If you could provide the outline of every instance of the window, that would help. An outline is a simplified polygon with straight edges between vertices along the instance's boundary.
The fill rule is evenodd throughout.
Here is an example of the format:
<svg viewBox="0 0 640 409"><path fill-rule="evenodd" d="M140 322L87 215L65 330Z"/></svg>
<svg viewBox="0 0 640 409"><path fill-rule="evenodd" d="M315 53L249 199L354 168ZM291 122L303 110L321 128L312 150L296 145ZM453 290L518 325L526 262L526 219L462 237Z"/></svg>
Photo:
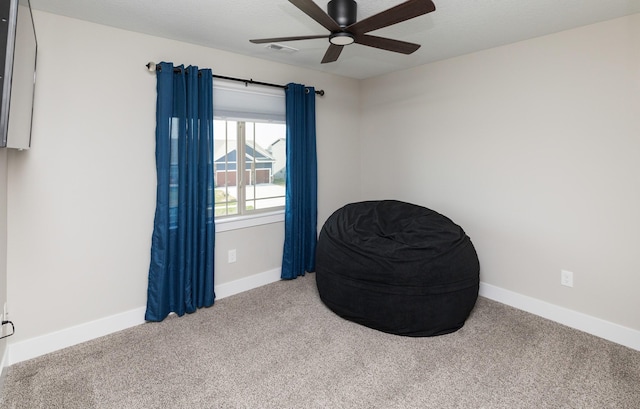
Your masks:
<svg viewBox="0 0 640 409"><path fill-rule="evenodd" d="M215 217L235 215L243 215L261 211L283 209L285 204L285 177L286 151L285 147L286 129L285 124L250 121L241 121L221 119L214 119L214 136L215 140L214 153L215 201Z"/></svg>
<svg viewBox="0 0 640 409"><path fill-rule="evenodd" d="M286 128L284 116L284 90L253 90L228 84L220 86L214 85L214 174L215 196L215 218L246 216L277 210L283 210L285 205Z"/></svg>

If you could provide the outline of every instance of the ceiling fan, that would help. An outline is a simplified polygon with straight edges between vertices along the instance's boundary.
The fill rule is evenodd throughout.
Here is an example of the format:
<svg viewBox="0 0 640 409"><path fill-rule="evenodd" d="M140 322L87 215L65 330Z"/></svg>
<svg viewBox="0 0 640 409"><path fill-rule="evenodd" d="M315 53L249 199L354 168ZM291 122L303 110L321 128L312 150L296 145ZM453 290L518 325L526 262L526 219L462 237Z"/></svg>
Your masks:
<svg viewBox="0 0 640 409"><path fill-rule="evenodd" d="M294 5L328 30L331 34L258 39L249 40L256 44L303 40L325 38L329 39L330 44L323 58L321 63L329 63L337 60L344 46L354 43L404 54L410 54L416 51L421 45L367 34L366 33L408 20L434 11L436 7L431 0L410 0L360 21L357 21L357 4L355 0L332 0L328 2L326 14L313 0L288 0Z"/></svg>

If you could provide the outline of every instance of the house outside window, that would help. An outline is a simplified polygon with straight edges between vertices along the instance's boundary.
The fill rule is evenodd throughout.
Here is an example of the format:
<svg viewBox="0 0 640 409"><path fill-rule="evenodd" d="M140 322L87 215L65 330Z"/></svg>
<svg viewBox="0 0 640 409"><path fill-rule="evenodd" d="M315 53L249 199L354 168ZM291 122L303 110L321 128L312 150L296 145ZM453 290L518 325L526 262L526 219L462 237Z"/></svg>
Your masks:
<svg viewBox="0 0 640 409"><path fill-rule="evenodd" d="M214 119L214 135L215 213L216 217L245 215L260 212L284 209L286 188L284 174L286 159L284 146L286 138L286 126L282 123Z"/></svg>

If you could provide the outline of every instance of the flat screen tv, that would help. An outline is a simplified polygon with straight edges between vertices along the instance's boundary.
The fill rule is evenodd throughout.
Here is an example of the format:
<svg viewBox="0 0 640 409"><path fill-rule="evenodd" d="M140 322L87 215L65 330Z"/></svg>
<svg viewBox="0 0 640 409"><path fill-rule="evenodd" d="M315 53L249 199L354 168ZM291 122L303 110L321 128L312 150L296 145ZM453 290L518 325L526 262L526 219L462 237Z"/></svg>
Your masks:
<svg viewBox="0 0 640 409"><path fill-rule="evenodd" d="M23 149L29 148L31 144L31 134L35 85L35 76L37 52L37 39L29 0L0 0L0 73L2 77L0 81L2 100L0 111L0 147Z"/></svg>

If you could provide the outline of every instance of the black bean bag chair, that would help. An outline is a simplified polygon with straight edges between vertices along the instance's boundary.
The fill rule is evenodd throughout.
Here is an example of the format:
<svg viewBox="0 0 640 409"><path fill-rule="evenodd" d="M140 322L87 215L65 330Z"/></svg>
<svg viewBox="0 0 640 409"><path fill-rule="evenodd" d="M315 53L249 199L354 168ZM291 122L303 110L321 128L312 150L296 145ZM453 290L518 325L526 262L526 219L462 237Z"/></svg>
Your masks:
<svg viewBox="0 0 640 409"><path fill-rule="evenodd" d="M399 201L386 200L361 202L349 204L333 213L325 223L319 236L316 258L316 281L320 297L325 305L341 317L384 332L408 336L434 336L454 332L463 326L477 300L479 285L479 262L473 244L462 228L443 215L427 208Z"/></svg>

